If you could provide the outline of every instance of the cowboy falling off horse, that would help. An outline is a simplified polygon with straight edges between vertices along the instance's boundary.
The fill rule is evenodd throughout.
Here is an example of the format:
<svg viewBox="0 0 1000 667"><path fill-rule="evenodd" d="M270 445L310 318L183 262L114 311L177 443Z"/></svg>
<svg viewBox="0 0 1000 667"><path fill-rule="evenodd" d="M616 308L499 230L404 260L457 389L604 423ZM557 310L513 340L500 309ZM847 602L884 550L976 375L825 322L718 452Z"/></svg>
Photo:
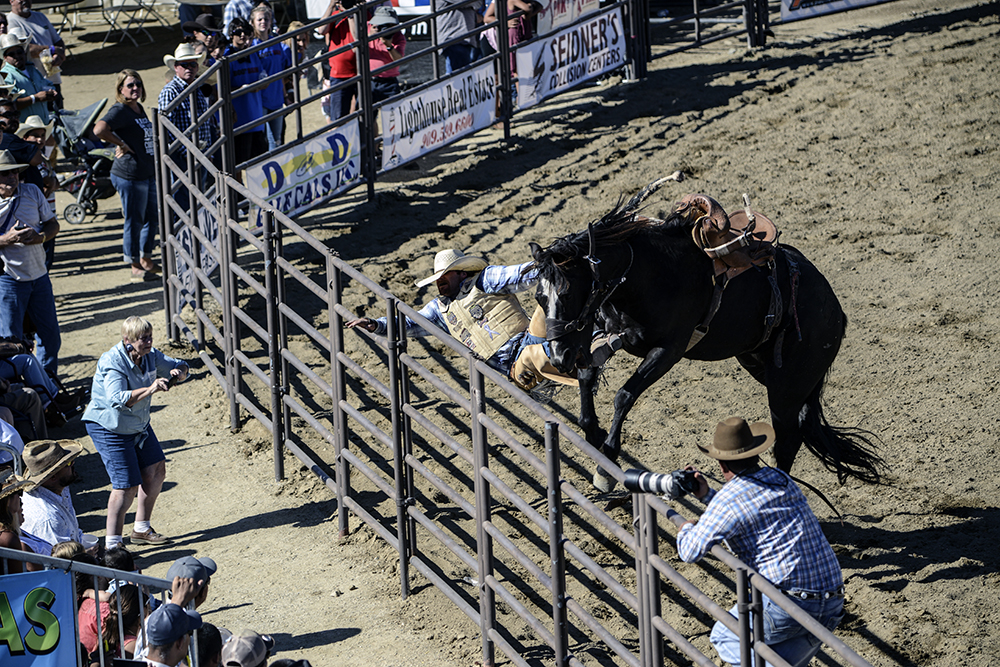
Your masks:
<svg viewBox="0 0 1000 667"><path fill-rule="evenodd" d="M848 321L827 279L796 248L777 242L778 232L773 222L752 209L745 194L743 211L729 215L715 199L701 193L684 196L665 221L639 215L640 205L667 180L683 180L679 172L654 182L584 230L556 240L546 248L529 244L534 261L512 266L489 266L485 260L452 249L436 253L433 275L415 283L420 287L436 284L439 295L419 312L431 323L449 333L526 391L551 382L580 387L581 403L580 425L589 440L614 464L620 454L623 423L638 397L682 358L713 361L734 357L766 389L775 435L774 457L778 468L788 473L803 443L843 483L849 476L868 483L879 483L884 462L875 452L871 432L828 424L820 403L825 377L840 348ZM609 432L600 427L594 407L594 390L600 367L620 348L644 360L615 396L615 412ZM345 323L382 336L386 331L386 320L362 317ZM514 295L535 288L538 305L530 319ZM599 466L593 484L601 491L611 490L617 480ZM421 326L407 318L407 335L428 335Z"/></svg>

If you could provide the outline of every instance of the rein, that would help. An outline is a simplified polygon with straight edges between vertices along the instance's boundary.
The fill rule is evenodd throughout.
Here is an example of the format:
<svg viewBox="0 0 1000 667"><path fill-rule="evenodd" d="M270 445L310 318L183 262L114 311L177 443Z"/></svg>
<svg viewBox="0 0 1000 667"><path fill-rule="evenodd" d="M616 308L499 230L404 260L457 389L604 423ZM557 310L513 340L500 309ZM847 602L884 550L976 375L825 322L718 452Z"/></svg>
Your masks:
<svg viewBox="0 0 1000 667"><path fill-rule="evenodd" d="M554 318L546 318L547 339L553 340L569 334L581 331L590 323L596 314L617 288L625 281L634 261L634 252L630 243L626 242L629 252L629 261L621 275L603 282L600 279L599 265L603 261L595 256L593 235L591 229L591 252L583 258L590 263L593 280L590 292L579 316L570 321Z"/></svg>

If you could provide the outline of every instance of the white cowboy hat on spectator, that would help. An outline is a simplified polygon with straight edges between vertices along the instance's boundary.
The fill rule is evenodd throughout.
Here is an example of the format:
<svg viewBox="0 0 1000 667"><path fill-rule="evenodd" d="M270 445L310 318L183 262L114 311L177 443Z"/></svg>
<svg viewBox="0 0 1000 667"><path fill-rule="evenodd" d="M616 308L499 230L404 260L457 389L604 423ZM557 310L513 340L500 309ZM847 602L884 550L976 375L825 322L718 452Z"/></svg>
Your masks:
<svg viewBox="0 0 1000 667"><path fill-rule="evenodd" d="M23 48L30 41L29 37L20 38L18 35L12 33L8 33L0 36L0 56L5 56L7 51L12 48L19 47Z"/></svg>
<svg viewBox="0 0 1000 667"><path fill-rule="evenodd" d="M7 150L2 150L0 153L0 172L15 170L19 172L27 168L28 164L22 164L18 163L11 152Z"/></svg>
<svg viewBox="0 0 1000 667"><path fill-rule="evenodd" d="M164 56L163 61L168 68L173 69L176 63L181 62L186 62L197 61L200 65L207 53L196 53L194 45L190 43L182 43L176 48L173 54L168 54Z"/></svg>
<svg viewBox="0 0 1000 667"><path fill-rule="evenodd" d="M31 115L23 122L19 126L15 133L19 138L23 139L28 132L41 129L45 130L45 138L46 142L53 132L54 120L49 122L48 124L44 124L38 115Z"/></svg>
<svg viewBox="0 0 1000 667"><path fill-rule="evenodd" d="M452 249L445 249L435 254L434 267L435 273L429 277L415 282L416 286L421 287L435 283L441 276L450 271L465 271L471 273L476 273L485 269L488 264L483 258L468 256L458 250Z"/></svg>
<svg viewBox="0 0 1000 667"><path fill-rule="evenodd" d="M374 15L370 21L371 25L376 27L388 25L399 25L399 20L397 14L392 8L384 6L380 6L375 9Z"/></svg>

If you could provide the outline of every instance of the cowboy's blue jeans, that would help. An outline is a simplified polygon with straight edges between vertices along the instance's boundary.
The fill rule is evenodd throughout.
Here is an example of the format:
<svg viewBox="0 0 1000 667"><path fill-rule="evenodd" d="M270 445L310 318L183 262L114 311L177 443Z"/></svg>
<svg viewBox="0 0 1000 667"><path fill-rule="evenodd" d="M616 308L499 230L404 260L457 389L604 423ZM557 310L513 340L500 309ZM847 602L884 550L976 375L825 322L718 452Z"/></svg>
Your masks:
<svg viewBox="0 0 1000 667"><path fill-rule="evenodd" d="M33 281L18 281L6 273L0 276L0 336L12 336L23 338L23 324L25 313L29 314L36 329L39 342L36 347L36 353L44 369L53 374L57 374L58 354L61 344L61 339L57 317L52 286L48 273Z"/></svg>
<svg viewBox="0 0 1000 667"><path fill-rule="evenodd" d="M820 640L805 629L786 612L764 595L764 641L793 667L805 666L820 649ZM830 631L834 630L844 617L843 606L844 601L843 596L824 600L788 600L795 603ZM740 649L739 636L732 633L722 622L716 622L710 636L710 641L724 661L732 665L740 665ZM738 606L733 606L729 614L738 618Z"/></svg>

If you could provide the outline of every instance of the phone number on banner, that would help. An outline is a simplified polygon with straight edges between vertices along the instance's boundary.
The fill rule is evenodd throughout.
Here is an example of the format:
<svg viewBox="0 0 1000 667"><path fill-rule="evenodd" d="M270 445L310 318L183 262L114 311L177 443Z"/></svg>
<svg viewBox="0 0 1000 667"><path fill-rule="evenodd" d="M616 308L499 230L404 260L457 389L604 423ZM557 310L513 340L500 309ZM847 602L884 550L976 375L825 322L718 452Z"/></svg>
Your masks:
<svg viewBox="0 0 1000 667"><path fill-rule="evenodd" d="M466 131L474 126L474 116L471 114L466 114L454 120L450 120L446 122L439 128L430 129L423 134L422 143L422 148L430 148L442 143L461 133Z"/></svg>

